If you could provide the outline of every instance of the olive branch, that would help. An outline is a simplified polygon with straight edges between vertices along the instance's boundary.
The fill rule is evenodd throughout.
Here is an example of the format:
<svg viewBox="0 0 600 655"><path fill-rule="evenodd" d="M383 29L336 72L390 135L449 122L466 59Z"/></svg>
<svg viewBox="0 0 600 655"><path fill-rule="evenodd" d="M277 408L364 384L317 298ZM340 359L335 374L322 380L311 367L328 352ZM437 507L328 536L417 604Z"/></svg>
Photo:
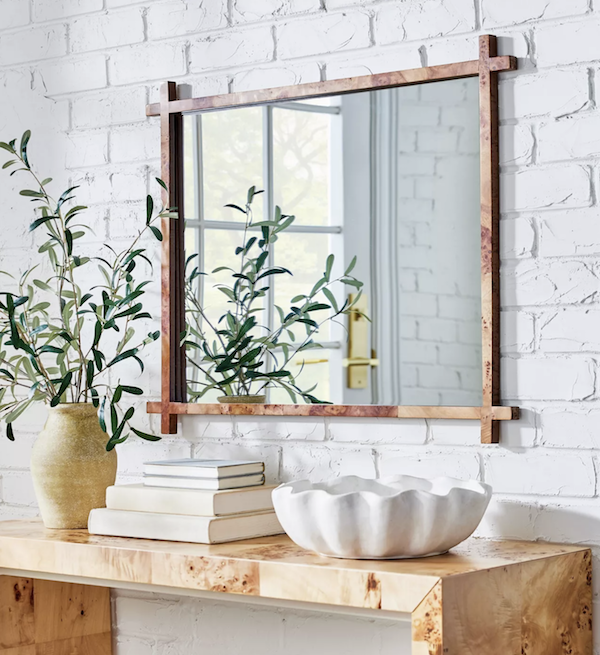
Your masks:
<svg viewBox="0 0 600 655"><path fill-rule="evenodd" d="M7 425L7 438L14 440L13 424L33 403L42 402L52 407L64 402L81 403L92 402L97 409L100 427L107 433L107 451L126 440L131 433L147 440L157 440L161 438L144 432L130 425L136 410L125 398L143 395L143 390L135 385L111 381L121 363L128 360L136 362L142 372L145 367L139 353L161 335L156 331L137 337L136 321L153 317L144 309L142 299L151 280L135 280L141 262L151 263L141 243L148 233L161 242L162 234L155 224L161 217L174 215L165 206L155 210L152 197L147 195L145 224L128 248L118 252L106 243L109 258L78 255L79 245L92 230L81 220L86 207L75 203L76 186L69 187L55 200L48 191L52 178L41 179L31 167L28 156L28 146L32 132L28 130L23 135L18 146L16 140L0 143L0 148L12 156L1 168L29 176L32 188L21 189L20 194L35 203L35 218L28 229L32 232L45 232L46 238L37 250L50 265L51 274L43 280L34 275L40 264L27 269L16 281L17 292L0 290L0 417ZM99 268L103 283L83 290L78 278L94 264ZM166 190L164 182L157 178L158 184ZM10 273L1 271L4 275L15 279Z"/></svg>
<svg viewBox="0 0 600 655"><path fill-rule="evenodd" d="M363 283L350 275L356 264L355 256L341 277L333 278L334 254L327 257L323 274L308 293L292 297L287 313L281 306L275 305L280 323L271 329L259 323L256 315L264 310L257 301L265 297L275 276L293 274L283 266L269 266L270 246L277 241L279 235L293 224L296 216L284 214L277 205L272 221L253 221L252 203L255 196L262 192L250 187L244 207L230 203L226 206L245 214L243 243L234 250L239 262L236 267L221 266L213 270L212 275L225 270L231 272L231 283L215 285L231 307L214 324L209 318L198 297L197 287L200 276L207 275L194 265L195 254L188 257L185 264L186 328L182 336L182 343L189 354L188 362L204 379L188 379L188 397L195 403L212 389L217 389L225 396L259 394L271 386L282 387L296 404L298 397L309 403L324 403L312 394L316 386L302 390L296 379L303 369L294 375L289 369L290 362L302 352L323 347L314 340L321 327L328 322L340 322L339 317L359 312L356 306L360 299ZM338 284L352 287L358 291L354 298L339 305L331 288ZM298 329L302 335L296 338Z"/></svg>

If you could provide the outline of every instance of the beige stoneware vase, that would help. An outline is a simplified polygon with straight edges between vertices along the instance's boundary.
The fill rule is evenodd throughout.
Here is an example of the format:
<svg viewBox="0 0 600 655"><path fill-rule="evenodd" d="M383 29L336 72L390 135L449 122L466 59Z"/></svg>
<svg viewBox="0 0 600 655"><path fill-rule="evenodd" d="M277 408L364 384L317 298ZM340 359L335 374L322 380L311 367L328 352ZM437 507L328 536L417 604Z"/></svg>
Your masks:
<svg viewBox="0 0 600 655"><path fill-rule="evenodd" d="M34 486L45 528L60 529L87 529L88 515L92 508L105 507L105 496L107 487L115 483L117 468L117 456L115 450L106 452L107 437L98 424L97 411L92 404L62 404L50 409L46 424L35 443L32 451L31 468Z"/></svg>

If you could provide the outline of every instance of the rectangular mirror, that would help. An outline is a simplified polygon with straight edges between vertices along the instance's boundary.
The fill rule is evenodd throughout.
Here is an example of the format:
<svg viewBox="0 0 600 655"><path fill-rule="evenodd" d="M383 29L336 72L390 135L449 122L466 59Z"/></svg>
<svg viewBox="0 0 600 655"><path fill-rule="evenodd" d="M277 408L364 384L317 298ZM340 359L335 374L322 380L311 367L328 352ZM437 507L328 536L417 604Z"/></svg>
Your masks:
<svg viewBox="0 0 600 655"><path fill-rule="evenodd" d="M348 94L189 114L183 117L185 246L189 273L196 268L207 275L196 276L187 307L188 321L211 340L218 337L211 328L228 329L220 319L234 306L224 289L232 290L232 270L239 271L243 258L234 254L252 235L260 237L260 226L244 232L246 216L228 204L244 207L249 186L265 191L252 202L253 222L273 220L276 205L296 219L268 249L270 266L284 267L292 273L265 277L271 289L253 305L264 334L277 334L283 347L262 358L263 366L292 374L265 387L264 379L249 385L251 392L265 393L267 403L294 403L303 398L289 392L293 385L326 403L351 404L478 406L482 404L479 112L479 86L477 77ZM360 306L370 321L356 314L337 317L337 322L325 323L310 337L318 348L297 352L308 336L299 324L287 333L278 329L291 307L303 305L291 299L309 292L323 274L329 254L335 255L332 278L340 277L356 256L352 275L364 284ZM202 349L188 346L188 399L214 403L225 389L212 383L227 380L230 372L216 373ZM358 289L339 283L329 286L339 308ZM314 312L319 324L331 309ZM314 300L327 303L327 297L318 293ZM255 243L248 256L261 252ZM199 316L195 299L206 315Z"/></svg>
<svg viewBox="0 0 600 655"><path fill-rule="evenodd" d="M286 87L238 92L213 97L183 98L175 82L162 84L160 102L146 106L147 116L160 116L163 201L180 215L162 220L162 389L160 402L148 403L148 411L162 414L162 432L175 433L179 414L224 414L479 419L483 443L499 441L499 421L517 418L519 409L500 405L500 306L498 116L498 72L516 70L516 58L497 55L495 36L482 35L477 60Z"/></svg>

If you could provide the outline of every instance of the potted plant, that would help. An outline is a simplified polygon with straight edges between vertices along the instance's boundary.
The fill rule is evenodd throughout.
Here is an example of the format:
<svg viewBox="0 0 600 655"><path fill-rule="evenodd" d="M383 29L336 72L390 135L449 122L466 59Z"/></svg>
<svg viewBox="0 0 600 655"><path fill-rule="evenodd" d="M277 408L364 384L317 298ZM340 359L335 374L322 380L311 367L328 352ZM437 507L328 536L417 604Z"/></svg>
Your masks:
<svg viewBox="0 0 600 655"><path fill-rule="evenodd" d="M269 328L261 324L257 317L262 310L258 303L269 292L271 280L276 276L293 274L286 267L269 265L269 252L279 235L293 224L295 216L285 214L276 206L273 220L253 221L252 203L255 196L263 192L250 187L244 207L234 204L225 205L245 215L242 243L236 248L237 265L217 267L212 273L231 272L231 283L216 284L217 289L226 297L228 309L217 321L211 321L200 301L197 286L200 276L207 275L194 265L196 253L186 259L186 328L183 338L190 366L198 372L199 379L188 379L188 396L193 403L213 389L220 391L219 403L265 403L265 390L269 387L280 387L287 392L294 403L300 398L309 403L324 403L312 394L316 386L304 390L289 369L291 360L304 351L322 347L314 340L324 323L335 321L341 316L360 311L355 307L360 298L362 283L351 275L356 263L355 256L341 277L333 277L334 255L330 254L326 260L323 274L310 290L291 299L289 311L275 305L279 320L275 327ZM347 300L340 306L331 288L340 283L359 290L352 301Z"/></svg>
<svg viewBox="0 0 600 655"><path fill-rule="evenodd" d="M131 423L135 409L128 400L143 393L142 389L122 380L122 363L135 363L143 370L139 352L160 337L157 330L138 337L136 327L152 316L144 309L142 300L149 281L135 279L141 263L149 261L141 244L147 232L160 241L163 237L155 222L166 213L165 207L155 212L152 197L148 196L145 224L128 248L119 253L106 244L107 256L83 256L80 245L90 231L81 218L86 207L76 204L74 194L77 187L69 187L56 200L49 193L50 178L41 179L31 167L28 156L28 145L31 133L27 130L20 141L0 142L0 148L10 155L3 168L29 177L30 184L19 192L35 204L35 218L28 229L44 236L38 250L41 261L16 277L4 271L5 290L0 290L0 419L5 421L7 438L14 441L13 423L35 403L45 403L49 408L48 419L32 450L31 468L34 485L44 523L49 528L85 528L90 509L104 506L106 488L115 482L117 459L114 448L132 433L148 441L160 438L135 428ZM88 280L97 273L99 282L84 289L80 281L83 272Z"/></svg>

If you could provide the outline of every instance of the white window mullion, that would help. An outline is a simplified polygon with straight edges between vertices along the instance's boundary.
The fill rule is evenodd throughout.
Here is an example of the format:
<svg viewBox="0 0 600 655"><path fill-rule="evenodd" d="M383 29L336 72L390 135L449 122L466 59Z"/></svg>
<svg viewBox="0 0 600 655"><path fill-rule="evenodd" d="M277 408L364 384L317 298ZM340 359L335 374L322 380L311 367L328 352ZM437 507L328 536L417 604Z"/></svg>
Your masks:
<svg viewBox="0 0 600 655"><path fill-rule="evenodd" d="M272 106L268 105L263 108L263 179L265 194L263 206L264 210L264 220L272 220L274 213L274 165L273 142L273 110ZM266 324L270 332L274 330L275 312L275 295L272 283L266 295ZM274 265L275 257L273 243L269 247L268 267L270 268ZM272 366L271 355L267 352L266 362L268 371ZM270 402L270 390L267 386L266 394L267 396L266 401Z"/></svg>
<svg viewBox="0 0 600 655"><path fill-rule="evenodd" d="M204 212L203 187L203 167L202 144L202 115L198 113L192 123L192 151L193 155L192 159L194 188L194 219L193 223L195 240L195 252L198 253L197 264L200 271L204 271L205 255ZM198 301L202 307L203 304L204 292L204 276L199 276L197 286ZM191 372L193 381L199 381L199 370L194 366ZM186 221L186 227L190 227L189 222ZM195 351L193 357L198 356Z"/></svg>
<svg viewBox="0 0 600 655"><path fill-rule="evenodd" d="M193 133L193 150L194 184L195 216L197 220L196 241L196 251L198 254L198 267L200 271L204 272L205 264L205 245L204 186L203 163L202 140L202 115L198 114L193 122L192 135ZM199 301L202 305L204 294L204 285L203 276L201 276L198 286Z"/></svg>

